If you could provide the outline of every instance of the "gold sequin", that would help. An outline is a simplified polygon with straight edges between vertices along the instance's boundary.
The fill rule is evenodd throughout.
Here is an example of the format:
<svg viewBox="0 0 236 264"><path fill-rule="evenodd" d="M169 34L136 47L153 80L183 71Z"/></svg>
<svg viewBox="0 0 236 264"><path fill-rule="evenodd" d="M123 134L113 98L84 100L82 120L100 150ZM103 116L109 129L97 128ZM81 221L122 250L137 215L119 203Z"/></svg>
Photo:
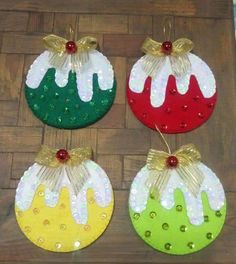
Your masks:
<svg viewBox="0 0 236 264"><path fill-rule="evenodd" d="M153 218L152 219L156 217L156 212L152 211L153 212L150 212L149 216L151 217L149 218Z"/></svg>
<svg viewBox="0 0 236 264"><path fill-rule="evenodd" d="M33 213L36 214L34 215L39 214L40 210L38 208L34 208L33 211Z"/></svg>
<svg viewBox="0 0 236 264"><path fill-rule="evenodd" d="M165 249L168 250L169 250L173 247L172 246L170 243L166 243L165 245Z"/></svg>
<svg viewBox="0 0 236 264"><path fill-rule="evenodd" d="M66 207L67 206L63 203L60 204L60 209L65 209Z"/></svg>
<svg viewBox="0 0 236 264"><path fill-rule="evenodd" d="M213 238L213 234L209 232L209 233L206 234L207 239L211 240Z"/></svg>
<svg viewBox="0 0 236 264"><path fill-rule="evenodd" d="M147 230L149 231L145 231L145 237L150 237L151 235L151 231Z"/></svg>
<svg viewBox="0 0 236 264"><path fill-rule="evenodd" d="M183 225L180 226L180 231L182 232L186 232L187 230L187 226Z"/></svg>
<svg viewBox="0 0 236 264"><path fill-rule="evenodd" d="M16 213L17 217L22 217L23 216L23 212L21 211L17 211Z"/></svg>
<svg viewBox="0 0 236 264"><path fill-rule="evenodd" d="M85 231L90 231L91 229L90 225L85 225L84 228Z"/></svg>
<svg viewBox="0 0 236 264"><path fill-rule="evenodd" d="M137 220L139 219L140 215L139 213L135 213L133 216L134 219Z"/></svg>
<svg viewBox="0 0 236 264"><path fill-rule="evenodd" d="M95 201L93 197L90 197L88 201L90 204L93 204Z"/></svg>
<svg viewBox="0 0 236 264"><path fill-rule="evenodd" d="M46 218L43 222L43 225L46 226L50 225L50 221L47 219Z"/></svg>
<svg viewBox="0 0 236 264"><path fill-rule="evenodd" d="M181 212L183 209L181 205L177 205L176 207L176 211Z"/></svg>
<svg viewBox="0 0 236 264"><path fill-rule="evenodd" d="M37 240L38 243L41 244L44 242L44 238L43 237L39 237Z"/></svg>
<svg viewBox="0 0 236 264"><path fill-rule="evenodd" d="M30 226L26 226L25 225L24 230L26 233L30 233L31 231L31 227Z"/></svg>
<svg viewBox="0 0 236 264"><path fill-rule="evenodd" d="M66 230L67 228L68 227L64 224L60 224L60 229L62 230Z"/></svg>
<svg viewBox="0 0 236 264"><path fill-rule="evenodd" d="M169 227L168 223L163 223L162 228L162 229L167 230L169 229Z"/></svg>
<svg viewBox="0 0 236 264"><path fill-rule="evenodd" d="M39 191L38 194L38 196L42 197L43 195L44 197L44 192L43 191Z"/></svg>
<svg viewBox="0 0 236 264"><path fill-rule="evenodd" d="M74 244L74 245L77 249L80 245L80 242L78 241L77 240Z"/></svg>
<svg viewBox="0 0 236 264"><path fill-rule="evenodd" d="M55 248L58 249L60 249L62 246L62 244L58 242L55 244Z"/></svg>
<svg viewBox="0 0 236 264"><path fill-rule="evenodd" d="M101 215L101 219L103 219L103 220L107 218L107 214L106 213L102 213Z"/></svg>
<svg viewBox="0 0 236 264"><path fill-rule="evenodd" d="M195 246L193 242L190 242L187 244L190 249L193 249Z"/></svg>

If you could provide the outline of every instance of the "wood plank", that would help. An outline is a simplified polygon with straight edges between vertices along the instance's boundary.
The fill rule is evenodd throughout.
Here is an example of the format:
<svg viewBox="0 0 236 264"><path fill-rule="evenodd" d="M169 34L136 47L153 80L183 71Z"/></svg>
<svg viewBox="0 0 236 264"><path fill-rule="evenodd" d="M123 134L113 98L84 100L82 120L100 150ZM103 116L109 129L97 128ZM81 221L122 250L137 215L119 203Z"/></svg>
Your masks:
<svg viewBox="0 0 236 264"><path fill-rule="evenodd" d="M32 153L25 152L21 153L15 153L13 154L12 167L12 171L11 178L14 179L20 179L23 175L24 171L26 171L34 162L35 156L36 158L36 153Z"/></svg>
<svg viewBox="0 0 236 264"><path fill-rule="evenodd" d="M20 31L25 31L27 27L28 22L28 18L29 16L27 12L2 12L1 10L0 15L0 31L15 31L13 32Z"/></svg>
<svg viewBox="0 0 236 264"><path fill-rule="evenodd" d="M1 112L0 119L0 125L5 125L7 126L16 125L17 121L18 111L18 102L16 101L0 101L0 114Z"/></svg>
<svg viewBox="0 0 236 264"><path fill-rule="evenodd" d="M91 4L86 0L75 1L71 0L65 4L64 0L57 0L57 3L53 0L42 0L39 2L32 0L25 0L20 2L16 0L9 0L6 2L0 2L0 10L34 11L53 12L78 13L88 13L119 14L147 15L145 14L154 15L166 14L164 15L174 14L175 16L206 17L217 17L232 18L232 0L207 0L203 2L196 0L183 1L179 0L163 0L153 1L139 0L137 5L137 0L121 0L117 1L103 0L93 0L93 4Z"/></svg>
<svg viewBox="0 0 236 264"><path fill-rule="evenodd" d="M129 33L132 34L152 34L153 30L152 29L152 16L129 16Z"/></svg>
<svg viewBox="0 0 236 264"><path fill-rule="evenodd" d="M124 158L124 181L129 181L129 182L133 181L134 178L138 172L142 167L146 165L146 161L147 157L146 155L138 155L140 156L134 155L125 155Z"/></svg>
<svg viewBox="0 0 236 264"><path fill-rule="evenodd" d="M220 263L234 263L236 256L235 247L236 239L235 235L236 229L236 219L235 215L236 205L236 193L227 193L228 202L231 204L227 217L226 223L221 234L213 244L194 255L190 255L176 257L158 252L154 250L143 242L134 231L129 218L127 206L128 198L128 191L115 191L116 204L113 216L112 221L103 235L94 243L86 249L69 254L48 253L47 251L40 249L26 239L17 225L14 214L14 200L15 190L2 190L0 193L0 201L2 209L0 213L0 232L5 234L0 239L1 252L0 257L0 262L12 262L16 261L20 263L47 263L51 262L58 263L124 263L128 264L135 263Z"/></svg>
<svg viewBox="0 0 236 264"><path fill-rule="evenodd" d="M2 53L13 53L34 54L38 54L44 51L44 47L42 39L45 36L40 34L34 35L33 35L22 33L15 34L11 33L5 33L3 34L2 45Z"/></svg>
<svg viewBox="0 0 236 264"><path fill-rule="evenodd" d="M115 103L119 104L123 104L125 103L126 87L126 58L122 57L109 57L109 59L113 67L115 76L117 83L117 89L116 94Z"/></svg>
<svg viewBox="0 0 236 264"><path fill-rule="evenodd" d="M95 32L110 33L128 33L128 17L123 15L80 15L79 20L79 31L82 32Z"/></svg>
<svg viewBox="0 0 236 264"><path fill-rule="evenodd" d="M0 152L22 152L22 150L26 150L29 152L33 152L38 151L41 144L42 133L42 129L38 128L30 127L31 128L15 127L8 127L4 126L6 127L1 127L0 140Z"/></svg>
<svg viewBox="0 0 236 264"><path fill-rule="evenodd" d="M104 169L108 176L111 182L113 190L114 189L116 189L121 188L122 176L123 178L122 172L123 164L122 157L118 155L98 155L97 159L97 163Z"/></svg>
<svg viewBox="0 0 236 264"><path fill-rule="evenodd" d="M0 69L1 67L0 76L0 100L18 100L22 81L22 74L23 70L24 56L19 54L0 54Z"/></svg>
<svg viewBox="0 0 236 264"><path fill-rule="evenodd" d="M29 32L48 32L48 33L52 32L53 29L54 15L53 13L34 12L31 12L29 16L29 20L27 30Z"/></svg>
<svg viewBox="0 0 236 264"><path fill-rule="evenodd" d="M70 34L68 33L71 25L74 31L77 23L78 23L77 16L74 14L62 14L56 13L55 16L54 21L54 25L53 29L54 33L58 35L67 39L69 39Z"/></svg>
<svg viewBox="0 0 236 264"><path fill-rule="evenodd" d="M0 153L0 166L1 170L0 179L0 188L9 188L11 175L12 161L12 153Z"/></svg>
<svg viewBox="0 0 236 264"><path fill-rule="evenodd" d="M141 50L141 46L147 35L141 35L143 34L136 35L132 35L124 34L120 35L116 34L106 34L108 35L104 35L104 38L103 49L106 55L111 56L132 57L136 57L134 56L140 57L142 54Z"/></svg>
<svg viewBox="0 0 236 264"><path fill-rule="evenodd" d="M149 149L150 145L150 131L147 128L143 129L98 129L98 153L101 154L146 154Z"/></svg>
<svg viewBox="0 0 236 264"><path fill-rule="evenodd" d="M71 131L69 130L59 129L52 127L50 127L46 125L44 130L43 143L44 144L50 147L62 149L63 148L68 149L66 148L70 148L71 140Z"/></svg>

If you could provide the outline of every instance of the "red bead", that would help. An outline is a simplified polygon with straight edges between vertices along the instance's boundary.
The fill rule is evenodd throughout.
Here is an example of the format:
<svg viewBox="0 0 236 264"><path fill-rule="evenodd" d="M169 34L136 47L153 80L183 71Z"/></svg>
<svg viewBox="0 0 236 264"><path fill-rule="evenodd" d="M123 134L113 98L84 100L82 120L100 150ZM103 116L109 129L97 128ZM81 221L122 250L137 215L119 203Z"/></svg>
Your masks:
<svg viewBox="0 0 236 264"><path fill-rule="evenodd" d="M188 125L184 122L181 122L180 125L181 128L186 128L187 126Z"/></svg>
<svg viewBox="0 0 236 264"><path fill-rule="evenodd" d="M71 54L76 53L77 49L76 43L73 41L68 41L66 44L66 49L67 53Z"/></svg>
<svg viewBox="0 0 236 264"><path fill-rule="evenodd" d="M162 48L162 52L167 55L170 55L172 51L172 42L170 41L165 41L164 43L163 41L161 48Z"/></svg>
<svg viewBox="0 0 236 264"><path fill-rule="evenodd" d="M198 101L200 98L198 95L193 98L194 101Z"/></svg>
<svg viewBox="0 0 236 264"><path fill-rule="evenodd" d="M142 115L144 119L145 118L147 117L147 113L144 112Z"/></svg>
<svg viewBox="0 0 236 264"><path fill-rule="evenodd" d="M166 113L170 114L171 112L171 108L169 107L168 106L165 110Z"/></svg>
<svg viewBox="0 0 236 264"><path fill-rule="evenodd" d="M208 106L209 108L213 108L214 107L214 103L209 103Z"/></svg>
<svg viewBox="0 0 236 264"><path fill-rule="evenodd" d="M188 109L188 105L183 105L182 107L183 111L186 111Z"/></svg>
<svg viewBox="0 0 236 264"><path fill-rule="evenodd" d="M177 166L179 162L176 156L169 156L166 161L167 165L167 167L172 168L178 167Z"/></svg>
<svg viewBox="0 0 236 264"><path fill-rule="evenodd" d="M162 130L167 130L168 126L166 124L162 124L161 126Z"/></svg>
<svg viewBox="0 0 236 264"><path fill-rule="evenodd" d="M66 162L70 157L70 156L67 150L63 149L59 149L61 150L58 150L56 154L56 158L61 162Z"/></svg>
<svg viewBox="0 0 236 264"><path fill-rule="evenodd" d="M176 95L177 90L175 88L171 88L173 89L170 89L170 94L174 95L175 93Z"/></svg>
<svg viewBox="0 0 236 264"><path fill-rule="evenodd" d="M199 118L204 118L204 114L201 112L199 112L198 115Z"/></svg>

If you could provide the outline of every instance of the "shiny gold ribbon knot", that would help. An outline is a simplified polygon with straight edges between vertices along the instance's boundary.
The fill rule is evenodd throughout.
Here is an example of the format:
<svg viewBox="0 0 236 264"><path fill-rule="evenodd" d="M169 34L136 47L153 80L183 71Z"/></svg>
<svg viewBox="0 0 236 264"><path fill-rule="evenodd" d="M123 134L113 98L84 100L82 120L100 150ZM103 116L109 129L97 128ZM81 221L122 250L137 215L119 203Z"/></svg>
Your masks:
<svg viewBox="0 0 236 264"><path fill-rule="evenodd" d="M197 166L201 160L201 156L199 152L193 144L189 144L183 146L172 154L167 153L167 152L150 149L147 159L147 167L150 171L150 175L146 183L150 190L150 194L158 198L161 196L166 187L169 180L171 176L171 170L175 169L183 182L189 191L196 197L198 194L202 183L204 178L203 174ZM171 166L168 162L172 159L176 160L175 166Z"/></svg>
<svg viewBox="0 0 236 264"><path fill-rule="evenodd" d="M163 46L165 42L163 43L158 42L148 37L144 42L142 46L142 51L146 54L143 59L142 63L143 69L149 76L154 77L156 75L163 65L167 56L169 57L170 62L173 72L175 76L179 77L187 73L191 66L191 64L188 57L188 53L193 49L194 45L192 41L186 38L182 38L178 39L172 43L170 42L172 46L170 51L167 53L164 51Z"/></svg>
<svg viewBox="0 0 236 264"><path fill-rule="evenodd" d="M84 161L88 159L91 159L92 154L92 150L88 147L84 148L76 148L69 150L68 151L69 159L65 162L61 162L56 156L59 149L50 148L47 146L43 145L40 150L35 159L35 160L38 164L53 168L56 168L62 165L64 165L75 166L80 164Z"/></svg>
<svg viewBox="0 0 236 264"><path fill-rule="evenodd" d="M42 147L35 160L38 164L42 165L37 174L40 183L43 184L53 192L59 193L66 175L74 194L77 195L80 191L90 176L89 172L83 162L87 160L91 159L92 153L91 148L77 148L67 151L67 159L61 160L57 157L58 151L62 151L61 150L50 148L46 146L42 146Z"/></svg>
<svg viewBox="0 0 236 264"><path fill-rule="evenodd" d="M90 36L86 36L74 42L74 43L76 47L75 51L71 54L68 54L66 47L67 43L70 42L66 39L52 34L43 38L44 44L47 50L50 51L50 55L49 60L50 64L56 68L62 69L61 68L68 65L65 64L70 63L73 72L77 69L80 69L89 59L88 52L92 50L96 49L98 43L96 38ZM69 60L68 57L69 55L70 55Z"/></svg>

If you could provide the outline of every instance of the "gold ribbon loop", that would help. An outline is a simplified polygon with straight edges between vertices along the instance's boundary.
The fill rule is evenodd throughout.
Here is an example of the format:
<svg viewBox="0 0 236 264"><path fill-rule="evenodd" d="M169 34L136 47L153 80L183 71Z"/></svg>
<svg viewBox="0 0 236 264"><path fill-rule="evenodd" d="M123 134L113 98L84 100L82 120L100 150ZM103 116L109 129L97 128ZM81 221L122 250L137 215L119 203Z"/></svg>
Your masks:
<svg viewBox="0 0 236 264"><path fill-rule="evenodd" d="M96 49L97 47L97 39L93 37L87 36L85 37L84 37L77 41L76 43L78 50L78 52L85 52Z"/></svg>
<svg viewBox="0 0 236 264"><path fill-rule="evenodd" d="M91 159L92 154L92 150L88 147L84 148L78 148L72 149L68 151L69 157L68 161L65 162L67 163L63 163L58 160L56 156L58 149L49 148L48 146L43 145L40 150L35 159L35 160L38 164L53 168L56 168L62 165L62 164L66 164L71 166L75 166L80 164L84 161L90 159Z"/></svg>
<svg viewBox="0 0 236 264"><path fill-rule="evenodd" d="M180 38L173 42L172 47L170 54L165 54L162 49L162 43L156 41L148 37L144 42L141 49L145 54L142 64L143 69L148 76L154 77L162 67L164 63L164 59L169 56L172 69L173 73L178 77L183 75L187 73L191 66L191 64L188 58L187 54L192 50L194 45L192 41L186 38Z"/></svg>
<svg viewBox="0 0 236 264"><path fill-rule="evenodd" d="M150 190L150 194L155 196L160 197L162 193L165 189L170 178L171 174L171 170L176 169L178 174L192 195L197 196L204 178L204 177L197 165L201 160L201 156L199 152L193 144L189 144L183 146L178 150L171 154L165 152L152 149L149 151L147 159L147 167L150 171L150 175L146 183ZM168 166L167 160L169 156L174 156L177 158L178 162L177 166L174 168Z"/></svg>

